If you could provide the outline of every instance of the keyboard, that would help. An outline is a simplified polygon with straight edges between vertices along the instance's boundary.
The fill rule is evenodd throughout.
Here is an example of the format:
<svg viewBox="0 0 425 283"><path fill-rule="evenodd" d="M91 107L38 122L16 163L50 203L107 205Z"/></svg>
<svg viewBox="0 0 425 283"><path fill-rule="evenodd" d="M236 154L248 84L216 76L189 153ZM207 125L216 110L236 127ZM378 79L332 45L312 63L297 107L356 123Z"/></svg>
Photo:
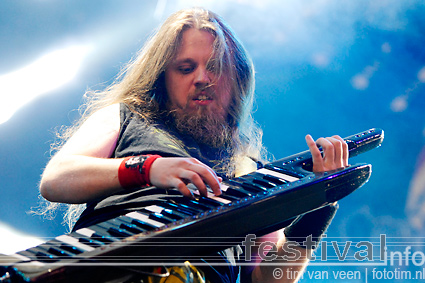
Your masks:
<svg viewBox="0 0 425 283"><path fill-rule="evenodd" d="M252 173L225 181L221 184L223 193L219 197L211 194L207 197L199 196L193 200L181 196L177 192L166 201L162 200L150 203L142 209L57 237L42 244L14 254L0 257L0 282L93 282L93 278L87 273L82 272L89 266L103 272L119 267L123 270L136 266L143 266L180 264L188 259L195 262L201 258L207 258L216 252L241 243L247 234L254 234L258 237L286 226L297 216L330 204L347 196L367 182L371 174L371 165L362 163L349 166L338 170L320 173L311 172L312 162L310 152L306 151L269 163ZM346 138L351 158L381 145L384 135L382 129L372 129ZM169 190L150 188L154 191L163 194L170 194Z"/></svg>

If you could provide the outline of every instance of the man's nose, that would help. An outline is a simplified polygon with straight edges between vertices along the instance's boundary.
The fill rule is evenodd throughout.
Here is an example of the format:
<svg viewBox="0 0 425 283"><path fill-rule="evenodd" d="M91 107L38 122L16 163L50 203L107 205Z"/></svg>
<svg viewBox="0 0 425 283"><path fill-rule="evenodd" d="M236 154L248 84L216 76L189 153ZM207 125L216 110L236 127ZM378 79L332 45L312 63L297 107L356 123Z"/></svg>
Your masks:
<svg viewBox="0 0 425 283"><path fill-rule="evenodd" d="M199 87L205 86L211 83L211 72L210 72L205 68L198 68L195 75L195 84L198 88Z"/></svg>

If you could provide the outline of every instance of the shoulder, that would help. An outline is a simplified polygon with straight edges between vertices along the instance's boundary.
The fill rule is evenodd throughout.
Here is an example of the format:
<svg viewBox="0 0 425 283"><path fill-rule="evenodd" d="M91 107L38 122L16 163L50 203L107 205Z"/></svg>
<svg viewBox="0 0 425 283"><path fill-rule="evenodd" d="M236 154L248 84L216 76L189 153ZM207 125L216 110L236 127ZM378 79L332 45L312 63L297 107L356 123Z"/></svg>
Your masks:
<svg viewBox="0 0 425 283"><path fill-rule="evenodd" d="M86 120L81 127L79 131L83 132L85 136L97 135L95 134L104 135L117 135L119 131L120 127L120 104L113 104L100 109L95 112L90 116Z"/></svg>
<svg viewBox="0 0 425 283"><path fill-rule="evenodd" d="M81 126L79 130L85 132L87 135L87 131L92 131L95 133L99 131L118 132L120 127L120 104L113 104L100 109L95 112L88 117Z"/></svg>
<svg viewBox="0 0 425 283"><path fill-rule="evenodd" d="M108 106L107 106L98 110L91 115L85 122L98 121L108 122L115 123L118 121L119 124L120 110L120 104L113 104Z"/></svg>
<svg viewBox="0 0 425 283"><path fill-rule="evenodd" d="M98 157L109 157L116 143L120 127L120 115L119 104L114 104L103 108L95 112L87 118L83 124L79 128L65 144L60 152L62 153L79 154Z"/></svg>

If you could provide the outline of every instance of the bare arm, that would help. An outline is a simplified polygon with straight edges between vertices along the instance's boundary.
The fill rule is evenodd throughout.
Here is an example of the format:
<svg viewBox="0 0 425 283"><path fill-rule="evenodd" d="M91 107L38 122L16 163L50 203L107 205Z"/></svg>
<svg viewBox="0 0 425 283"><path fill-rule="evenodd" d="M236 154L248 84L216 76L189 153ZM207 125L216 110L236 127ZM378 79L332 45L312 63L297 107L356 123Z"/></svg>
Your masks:
<svg viewBox="0 0 425 283"><path fill-rule="evenodd" d="M41 179L40 190L41 194L47 199L54 202L77 203L84 203L90 200L116 192L121 189L118 179L118 167L122 160L109 158L113 152L117 139L119 131L119 105L113 105L100 110L92 115L70 139L66 143L63 147L51 160L46 167Z"/></svg>
<svg viewBox="0 0 425 283"><path fill-rule="evenodd" d="M92 200L110 195L123 190L118 179L118 169L123 159L115 159L111 157L119 135L120 122L119 105L115 104L102 109L92 115L66 143L63 147L51 160L46 167L41 179L40 190L43 197L52 202L77 203L85 203ZM213 170L204 164L193 158L159 158L152 164L150 172L151 185L163 188L176 188L186 196L190 196L190 191L185 185L190 182L196 185L202 194L207 194L206 184L210 186L216 194L220 194L219 179Z"/></svg>

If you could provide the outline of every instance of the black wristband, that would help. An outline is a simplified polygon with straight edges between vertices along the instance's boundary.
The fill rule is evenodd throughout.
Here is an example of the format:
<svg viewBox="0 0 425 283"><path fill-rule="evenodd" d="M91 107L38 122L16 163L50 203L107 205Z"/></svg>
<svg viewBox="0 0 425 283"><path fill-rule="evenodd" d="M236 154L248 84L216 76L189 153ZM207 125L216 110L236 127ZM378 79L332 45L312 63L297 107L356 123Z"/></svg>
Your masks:
<svg viewBox="0 0 425 283"><path fill-rule="evenodd" d="M296 242L300 246L305 248L316 249L323 235L329 226L331 222L335 215L338 208L338 204L331 204L300 216L295 219L289 226L284 229L284 233L287 241Z"/></svg>

